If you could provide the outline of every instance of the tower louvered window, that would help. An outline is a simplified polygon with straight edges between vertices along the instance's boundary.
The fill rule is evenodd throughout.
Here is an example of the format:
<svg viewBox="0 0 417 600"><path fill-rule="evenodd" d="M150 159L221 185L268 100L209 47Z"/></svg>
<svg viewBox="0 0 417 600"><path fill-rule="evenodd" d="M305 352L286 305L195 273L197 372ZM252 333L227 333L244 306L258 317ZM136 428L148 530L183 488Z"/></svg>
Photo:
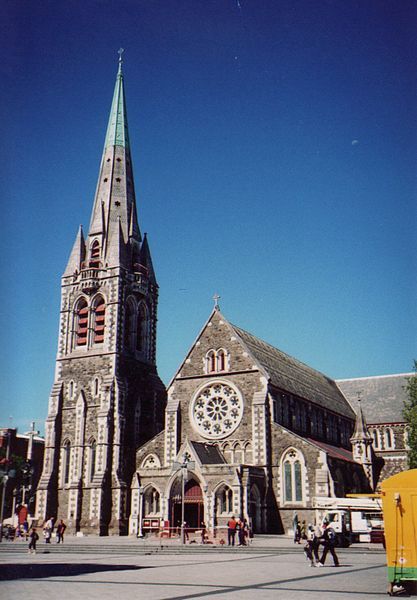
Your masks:
<svg viewBox="0 0 417 600"><path fill-rule="evenodd" d="M91 248L91 254L89 266L93 268L99 268L100 264L100 246L98 241L96 239L93 244Z"/></svg>
<svg viewBox="0 0 417 600"><path fill-rule="evenodd" d="M100 296L96 301L94 305L94 314L93 337L93 343L100 343L104 341L105 319L105 312L106 308L104 299Z"/></svg>
<svg viewBox="0 0 417 600"><path fill-rule="evenodd" d="M76 313L76 346L84 346L87 344L88 322L88 307L86 301L83 300L79 302Z"/></svg>

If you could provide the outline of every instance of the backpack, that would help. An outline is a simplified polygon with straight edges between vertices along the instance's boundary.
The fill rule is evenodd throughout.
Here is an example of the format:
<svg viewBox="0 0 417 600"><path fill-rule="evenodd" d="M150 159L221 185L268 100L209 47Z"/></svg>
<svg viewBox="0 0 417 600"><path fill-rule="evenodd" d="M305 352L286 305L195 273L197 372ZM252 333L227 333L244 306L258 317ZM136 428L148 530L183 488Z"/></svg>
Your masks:
<svg viewBox="0 0 417 600"><path fill-rule="evenodd" d="M332 527L328 527L326 531L328 541L332 544L335 542L336 536L334 531Z"/></svg>

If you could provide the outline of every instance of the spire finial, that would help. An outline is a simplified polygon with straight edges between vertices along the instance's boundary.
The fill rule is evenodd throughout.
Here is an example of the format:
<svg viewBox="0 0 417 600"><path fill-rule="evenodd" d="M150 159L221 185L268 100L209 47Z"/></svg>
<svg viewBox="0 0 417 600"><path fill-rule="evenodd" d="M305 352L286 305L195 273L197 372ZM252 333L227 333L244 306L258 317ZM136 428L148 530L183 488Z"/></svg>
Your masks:
<svg viewBox="0 0 417 600"><path fill-rule="evenodd" d="M357 396L357 400L360 406L362 391L363 390L359 390L356 392Z"/></svg>
<svg viewBox="0 0 417 600"><path fill-rule="evenodd" d="M122 47L118 50L119 58L119 73L121 73L123 61L122 56L124 52L124 50Z"/></svg>
<svg viewBox="0 0 417 600"><path fill-rule="evenodd" d="M214 306L215 310L219 310L220 308L218 302L218 300L222 297L216 293L213 297L214 302Z"/></svg>

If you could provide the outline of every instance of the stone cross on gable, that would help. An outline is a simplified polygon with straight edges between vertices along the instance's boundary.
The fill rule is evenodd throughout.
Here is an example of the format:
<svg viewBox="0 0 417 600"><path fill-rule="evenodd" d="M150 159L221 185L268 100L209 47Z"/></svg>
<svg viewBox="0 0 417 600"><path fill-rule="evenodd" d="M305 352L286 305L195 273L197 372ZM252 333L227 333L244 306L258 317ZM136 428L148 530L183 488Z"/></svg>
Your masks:
<svg viewBox="0 0 417 600"><path fill-rule="evenodd" d="M216 293L213 297L214 303L214 308L217 310L219 310L220 306L219 308L218 300L222 297Z"/></svg>

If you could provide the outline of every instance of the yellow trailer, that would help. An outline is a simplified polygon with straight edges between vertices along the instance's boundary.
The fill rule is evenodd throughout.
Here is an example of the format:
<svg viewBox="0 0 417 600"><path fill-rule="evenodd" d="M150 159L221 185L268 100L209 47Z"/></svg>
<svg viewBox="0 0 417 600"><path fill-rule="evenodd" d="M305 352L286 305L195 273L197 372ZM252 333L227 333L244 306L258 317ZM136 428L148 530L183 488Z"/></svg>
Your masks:
<svg viewBox="0 0 417 600"><path fill-rule="evenodd" d="M382 482L381 486L385 533L389 588L388 593L393 596L393 585L402 585L407 588L409 584L415 587L417 580L417 469L412 469L393 476Z"/></svg>

